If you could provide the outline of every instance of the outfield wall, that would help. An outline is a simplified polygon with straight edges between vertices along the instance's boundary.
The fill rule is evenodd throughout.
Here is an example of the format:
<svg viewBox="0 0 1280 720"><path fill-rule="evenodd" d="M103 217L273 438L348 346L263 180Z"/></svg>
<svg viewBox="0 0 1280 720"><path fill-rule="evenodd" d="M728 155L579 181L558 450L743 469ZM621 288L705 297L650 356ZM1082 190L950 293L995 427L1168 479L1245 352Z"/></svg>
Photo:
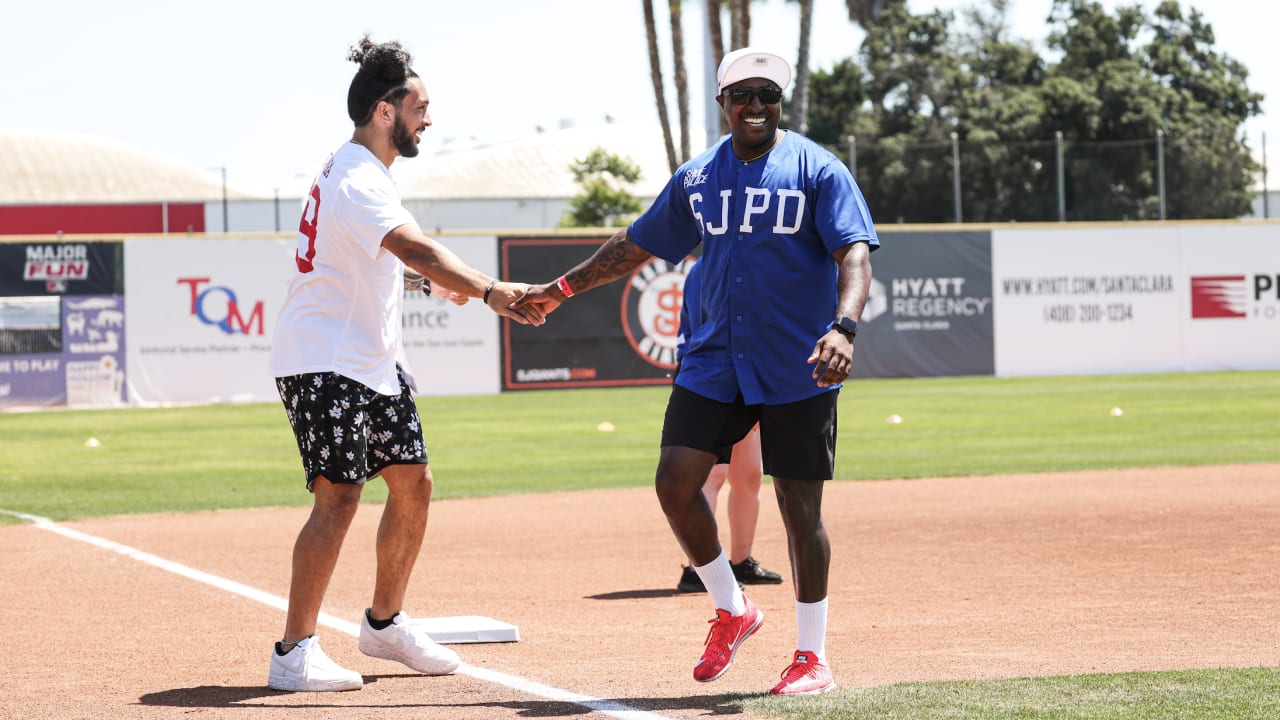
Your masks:
<svg viewBox="0 0 1280 720"><path fill-rule="evenodd" d="M995 349L997 376L1268 369L1280 368L1280 228L1273 224L1105 226L1083 234L1066 228L994 231L992 239L996 316Z"/></svg>
<svg viewBox="0 0 1280 720"><path fill-rule="evenodd" d="M125 319L130 330L127 356L129 403L141 405L180 402L272 401L279 398L267 369L273 330L294 266L295 244L292 240L270 239L217 240L205 239L130 239L125 241ZM418 381L419 391L423 395L488 394L498 391L498 317L476 301L461 307L414 292L406 297L403 321L406 355ZM490 274L497 274L494 237L443 238L439 240L472 266Z"/></svg>
<svg viewBox="0 0 1280 720"><path fill-rule="evenodd" d="M858 336L855 377L978 375L1002 376L1263 369L1280 369L1280 223L1223 223L1000 226L885 226L880 232L884 246L872 255L875 278ZM276 400L266 367L273 327L293 267L294 239L200 236L25 240L0 243L0 407L99 406ZM674 266L656 259L625 279L570 300L539 329L503 321L475 300L463 307L416 293L407 298L404 320L406 351L423 395L488 394L510 390L668 383L674 367L675 329L689 258ZM443 236L439 239L470 264L489 274L534 282L548 280L590 255L606 236L537 234Z"/></svg>

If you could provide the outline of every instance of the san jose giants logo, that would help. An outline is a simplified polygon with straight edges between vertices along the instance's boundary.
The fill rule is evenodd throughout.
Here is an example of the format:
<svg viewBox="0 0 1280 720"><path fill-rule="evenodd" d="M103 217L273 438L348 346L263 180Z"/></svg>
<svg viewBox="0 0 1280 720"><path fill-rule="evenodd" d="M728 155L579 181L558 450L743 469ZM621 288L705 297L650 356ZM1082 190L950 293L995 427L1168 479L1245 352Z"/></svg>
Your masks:
<svg viewBox="0 0 1280 720"><path fill-rule="evenodd" d="M657 367L670 370L676 368L676 352L685 276L697 260L691 256L674 265L656 257L634 270L624 289L621 301L621 318L625 336L635 352L647 362Z"/></svg>

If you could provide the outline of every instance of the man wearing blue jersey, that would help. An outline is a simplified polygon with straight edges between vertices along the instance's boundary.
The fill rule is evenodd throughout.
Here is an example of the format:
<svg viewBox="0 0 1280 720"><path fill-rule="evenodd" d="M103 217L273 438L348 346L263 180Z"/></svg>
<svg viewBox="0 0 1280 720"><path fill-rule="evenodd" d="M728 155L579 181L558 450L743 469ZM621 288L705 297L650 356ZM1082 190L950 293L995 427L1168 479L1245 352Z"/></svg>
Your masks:
<svg viewBox="0 0 1280 720"><path fill-rule="evenodd" d="M655 483L661 506L676 537L711 595L716 611L702 656L693 669L696 681L714 681L728 669L743 641L761 627L764 616L738 585L719 541L715 518L701 490L710 468L759 422L764 472L771 475L787 534L796 601L799 642L772 694L817 694L835 688L825 649L830 544L821 517L822 484L833 476L838 390L851 371L856 326L871 283L870 252L880 246L864 199L846 166L831 153L796 133L779 129L782 94L791 81L791 67L778 55L748 47L726 55L719 68L717 100L732 132L709 150L680 167L650 208L629 227L610 238L588 259L549 284L533 287L512 309L534 303L548 313L575 294L623 277L654 256L676 263L702 242L701 322L687 342L666 411Z"/></svg>

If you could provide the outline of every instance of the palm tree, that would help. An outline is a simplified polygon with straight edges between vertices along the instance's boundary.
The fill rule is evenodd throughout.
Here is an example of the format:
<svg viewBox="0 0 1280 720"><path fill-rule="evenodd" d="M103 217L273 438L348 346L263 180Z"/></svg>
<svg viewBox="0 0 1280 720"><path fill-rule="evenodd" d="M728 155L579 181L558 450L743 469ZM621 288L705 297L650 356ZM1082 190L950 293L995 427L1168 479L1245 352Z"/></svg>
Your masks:
<svg viewBox="0 0 1280 720"><path fill-rule="evenodd" d="M721 10L724 0L706 0L706 14L709 30L711 48L714 54L714 64L717 68L725 55L721 18Z"/></svg>
<svg viewBox="0 0 1280 720"><path fill-rule="evenodd" d="M660 55L658 50L656 28L652 0L643 0L643 6L651 71L651 78L655 94L660 122L663 130L665 145L669 166L673 174L681 163L677 163L665 98L665 92L661 69Z"/></svg>
<svg viewBox="0 0 1280 720"><path fill-rule="evenodd" d="M809 59L813 4L813 0L792 0L800 5L800 32L793 94L791 100L788 122L789 127L803 134L807 129L807 90L809 71Z"/></svg>
<svg viewBox="0 0 1280 720"><path fill-rule="evenodd" d="M730 41L730 50L742 48L749 45L750 25L750 0L729 0L731 28Z"/></svg>
<svg viewBox="0 0 1280 720"><path fill-rule="evenodd" d="M679 116L681 137L681 153L678 161L682 164L690 159L689 103L687 75L685 66L682 23L682 0L668 0L671 28L674 79L677 92L677 107ZM673 173L677 167L671 167Z"/></svg>
<svg viewBox="0 0 1280 720"><path fill-rule="evenodd" d="M721 13L725 0L706 0L706 15L710 38L710 44L714 60L713 66L718 68L725 54L724 42L721 18ZM720 114L719 119L719 134L724 136L729 130L726 119Z"/></svg>

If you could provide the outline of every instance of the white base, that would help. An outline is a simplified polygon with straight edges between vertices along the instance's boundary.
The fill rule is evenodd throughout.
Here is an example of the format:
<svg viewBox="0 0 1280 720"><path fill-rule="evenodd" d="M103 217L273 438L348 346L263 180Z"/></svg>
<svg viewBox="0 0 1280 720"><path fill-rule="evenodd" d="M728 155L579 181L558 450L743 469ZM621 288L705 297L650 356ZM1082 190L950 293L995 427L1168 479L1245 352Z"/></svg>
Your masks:
<svg viewBox="0 0 1280 720"><path fill-rule="evenodd" d="M425 629L433 641L442 644L513 642L519 641L519 631L517 626L499 621L492 618L480 616L455 616L451 617L425 618L414 618L413 623Z"/></svg>

